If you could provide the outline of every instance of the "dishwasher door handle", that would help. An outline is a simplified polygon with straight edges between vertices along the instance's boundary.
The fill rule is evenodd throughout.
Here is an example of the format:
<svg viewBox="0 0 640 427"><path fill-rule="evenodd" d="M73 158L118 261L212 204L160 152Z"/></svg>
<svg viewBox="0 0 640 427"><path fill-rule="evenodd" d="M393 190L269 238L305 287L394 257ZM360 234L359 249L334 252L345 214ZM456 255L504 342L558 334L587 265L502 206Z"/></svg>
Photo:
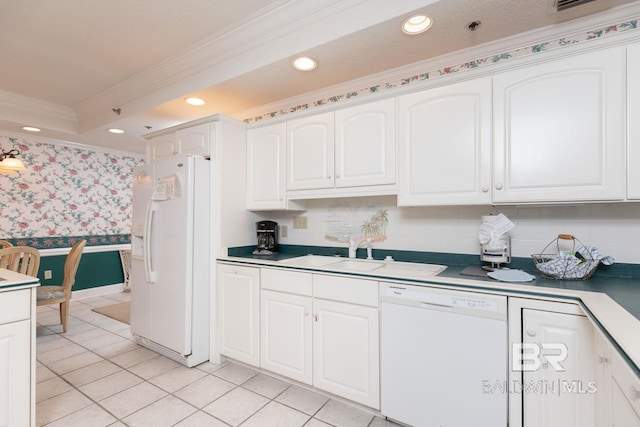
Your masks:
<svg viewBox="0 0 640 427"><path fill-rule="evenodd" d="M421 307L422 308L431 308L429 307L438 308L442 308L453 309L453 305L452 305L437 303L422 301L420 301Z"/></svg>

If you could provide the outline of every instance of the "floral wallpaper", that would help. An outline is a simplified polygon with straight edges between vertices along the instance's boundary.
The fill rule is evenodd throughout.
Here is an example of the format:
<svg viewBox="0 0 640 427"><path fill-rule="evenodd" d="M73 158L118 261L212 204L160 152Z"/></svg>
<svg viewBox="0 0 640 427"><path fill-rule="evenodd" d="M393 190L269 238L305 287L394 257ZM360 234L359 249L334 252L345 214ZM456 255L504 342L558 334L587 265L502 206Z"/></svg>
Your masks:
<svg viewBox="0 0 640 427"><path fill-rule="evenodd" d="M42 247L54 247L69 246L80 238L87 238L89 245L128 243L131 224L132 168L143 163L143 156L102 151L95 151L62 143L52 143L0 135L0 148L6 150L17 149L28 171L7 175L0 175L0 238L10 240L15 244Z"/></svg>
<svg viewBox="0 0 640 427"><path fill-rule="evenodd" d="M347 93L332 96L309 103L293 106L286 110L273 111L245 119L245 123L252 123L267 119L305 110L324 105L337 103L349 99L396 88L423 81L436 79L441 77L482 67L516 58L535 54L610 36L631 30L638 30L638 20L634 19L616 24L553 40L539 43L510 51L481 58L475 58L460 64L455 64L441 69L425 70L418 74L372 86L354 90Z"/></svg>

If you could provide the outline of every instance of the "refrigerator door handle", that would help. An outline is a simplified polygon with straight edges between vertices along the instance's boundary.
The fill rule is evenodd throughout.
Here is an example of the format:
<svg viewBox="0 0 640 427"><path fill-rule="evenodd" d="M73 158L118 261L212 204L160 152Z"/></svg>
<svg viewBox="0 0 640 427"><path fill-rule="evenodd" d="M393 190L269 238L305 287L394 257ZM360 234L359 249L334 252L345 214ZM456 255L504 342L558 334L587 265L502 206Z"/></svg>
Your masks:
<svg viewBox="0 0 640 427"><path fill-rule="evenodd" d="M157 271L153 270L154 264L152 261L153 255L152 251L153 245L152 239L153 233L155 214L157 211L157 205L152 200L148 204L145 219L145 229L143 250L143 254L146 278L148 283L155 283L157 279Z"/></svg>

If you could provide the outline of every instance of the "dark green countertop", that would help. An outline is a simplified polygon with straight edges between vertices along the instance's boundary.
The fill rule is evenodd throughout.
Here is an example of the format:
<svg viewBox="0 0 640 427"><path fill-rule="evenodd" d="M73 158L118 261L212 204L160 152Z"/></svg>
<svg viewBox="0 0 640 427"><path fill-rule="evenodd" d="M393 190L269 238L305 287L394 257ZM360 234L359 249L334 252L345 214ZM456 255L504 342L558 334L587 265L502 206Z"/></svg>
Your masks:
<svg viewBox="0 0 640 427"><path fill-rule="evenodd" d="M535 293L528 289L521 293L533 296L554 296L549 290L556 289L604 293L635 317L640 320L640 265L632 264L615 264L611 266L600 265L593 276L586 280L553 280L542 277L535 268L532 260L527 258L514 258L508 267L525 270L537 278L530 282L522 282L522 285L532 286L541 289ZM461 275L462 270L469 266L481 266L479 256L472 255L373 249L373 259L383 260L388 254L397 261L416 262L447 265L447 269L438 275L438 277L457 278L480 281L486 281L495 285L501 283L489 277ZM330 256L337 255L344 257L348 257L348 249L344 247L325 247L294 245L281 245L278 254L266 255L252 255L255 246L229 248L228 256L258 260L271 261L277 261L310 254ZM358 249L357 258L365 258L367 252L363 249Z"/></svg>

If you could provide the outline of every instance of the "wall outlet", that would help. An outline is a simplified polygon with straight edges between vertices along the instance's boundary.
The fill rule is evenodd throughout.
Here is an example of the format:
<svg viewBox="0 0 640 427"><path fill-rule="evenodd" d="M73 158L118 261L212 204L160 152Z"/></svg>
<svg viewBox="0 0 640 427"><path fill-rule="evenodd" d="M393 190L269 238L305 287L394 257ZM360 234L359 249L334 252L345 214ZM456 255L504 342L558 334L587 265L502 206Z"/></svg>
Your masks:
<svg viewBox="0 0 640 427"><path fill-rule="evenodd" d="M283 225L280 227L281 233L281 237L283 238L287 238L288 236L288 227L287 225Z"/></svg>
<svg viewBox="0 0 640 427"><path fill-rule="evenodd" d="M296 229L307 229L308 227L308 217L306 216L294 216L293 219L293 228Z"/></svg>
<svg viewBox="0 0 640 427"><path fill-rule="evenodd" d="M44 273L44 278L45 280L49 280L52 279L52 270L45 270Z"/></svg>

